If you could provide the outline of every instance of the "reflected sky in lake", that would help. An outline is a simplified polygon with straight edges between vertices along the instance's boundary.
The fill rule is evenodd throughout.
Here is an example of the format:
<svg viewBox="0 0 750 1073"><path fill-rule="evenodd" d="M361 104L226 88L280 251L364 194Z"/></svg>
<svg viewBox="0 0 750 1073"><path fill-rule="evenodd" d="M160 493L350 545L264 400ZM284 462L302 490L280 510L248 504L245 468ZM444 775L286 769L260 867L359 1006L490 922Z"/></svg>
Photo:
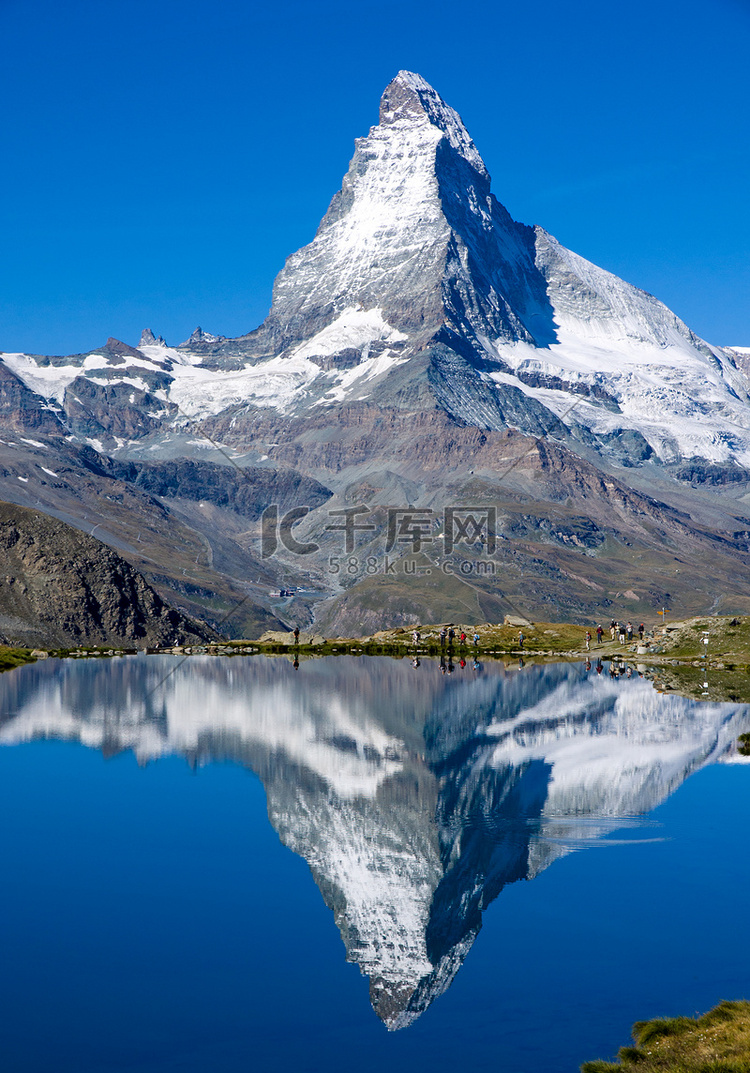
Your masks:
<svg viewBox="0 0 750 1073"><path fill-rule="evenodd" d="M536 878L578 848L660 840L664 835L648 816L697 770L718 763L742 763L734 745L739 734L750 729L750 709L742 703L702 703L675 695L661 695L641 676L614 678L578 663L508 669L493 662L445 676L433 660L413 668L408 660L337 657L302 662L298 670L286 658L135 657L113 660L45 661L0 677L0 744L10 747L43 739L81 743L109 757L131 751L141 765L166 757L182 757L197 771L217 763L254 772L263 783L271 825L283 843L306 862L344 942L347 957L368 979L371 1005L391 1031L411 1027L447 991L477 939L487 907L506 889Z"/></svg>

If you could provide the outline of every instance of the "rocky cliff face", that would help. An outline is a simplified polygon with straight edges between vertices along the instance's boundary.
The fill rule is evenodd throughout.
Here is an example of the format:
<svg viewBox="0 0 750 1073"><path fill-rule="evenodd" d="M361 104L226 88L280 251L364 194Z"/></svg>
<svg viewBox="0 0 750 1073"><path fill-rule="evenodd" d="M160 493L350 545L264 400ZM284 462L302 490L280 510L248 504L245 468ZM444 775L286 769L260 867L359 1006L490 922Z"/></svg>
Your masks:
<svg viewBox="0 0 750 1073"><path fill-rule="evenodd" d="M188 618L168 605L124 559L98 540L36 511L0 502L0 642L42 647L69 646L80 644L130 644L139 646L180 643L200 643L217 637L209 627Z"/></svg>
<svg viewBox="0 0 750 1073"><path fill-rule="evenodd" d="M57 433L61 431L61 427L53 410L49 405L45 397L32 390L4 364L0 361L0 424L6 432L26 432L30 433L48 432Z"/></svg>

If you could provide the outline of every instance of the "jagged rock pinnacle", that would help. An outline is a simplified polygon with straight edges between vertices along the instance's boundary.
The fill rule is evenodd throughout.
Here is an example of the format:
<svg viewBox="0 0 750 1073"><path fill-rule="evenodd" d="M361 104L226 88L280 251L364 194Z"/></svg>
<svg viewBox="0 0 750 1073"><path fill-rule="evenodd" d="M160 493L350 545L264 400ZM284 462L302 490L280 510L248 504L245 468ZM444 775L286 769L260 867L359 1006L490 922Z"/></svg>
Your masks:
<svg viewBox="0 0 750 1073"><path fill-rule="evenodd" d="M145 328L142 332L138 346L157 346L166 347L167 345L163 337L160 334L157 338L150 328Z"/></svg>
<svg viewBox="0 0 750 1073"><path fill-rule="evenodd" d="M219 342L225 338L224 336L219 336L203 331L199 325L191 335L181 346L187 346Z"/></svg>

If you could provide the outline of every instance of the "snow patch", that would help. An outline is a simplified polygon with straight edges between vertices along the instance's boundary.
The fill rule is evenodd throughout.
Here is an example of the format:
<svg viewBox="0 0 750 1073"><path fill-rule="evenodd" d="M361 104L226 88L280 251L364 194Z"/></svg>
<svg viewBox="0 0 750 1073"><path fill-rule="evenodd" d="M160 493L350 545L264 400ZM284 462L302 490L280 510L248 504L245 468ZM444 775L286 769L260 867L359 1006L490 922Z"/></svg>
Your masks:
<svg viewBox="0 0 750 1073"><path fill-rule="evenodd" d="M38 364L34 359L24 354L5 354L2 359L5 365L32 391L48 400L55 400L59 405L63 403L66 388L81 374L81 367L72 365L60 366Z"/></svg>
<svg viewBox="0 0 750 1073"><path fill-rule="evenodd" d="M103 387L112 387L122 385L129 385L142 392L148 392L149 387L146 381L141 378L137 377L103 378L99 377L88 377L89 381ZM131 395L129 400L133 401L133 396Z"/></svg>
<svg viewBox="0 0 750 1073"><path fill-rule="evenodd" d="M218 374L207 370L194 368L192 376L184 376L173 381L169 395L170 401L176 403L184 416L192 419L214 415L228 408L250 403L257 406L276 408L283 411L323 372L319 367L306 359L291 356L284 358L277 357L239 371Z"/></svg>
<svg viewBox="0 0 750 1073"><path fill-rule="evenodd" d="M713 360L675 333L671 342L662 346L629 338L623 333L617 338L584 337L570 325L558 329L558 343L544 349L525 344L488 343L488 349L512 371L488 374L494 383L512 386L545 405L566 424L579 423L599 435L623 429L639 431L661 460L671 462L696 456L718 463L734 461L750 468L750 401L740 373L716 355ZM532 386L523 380L530 378L562 382L562 386Z"/></svg>
<svg viewBox="0 0 750 1073"><path fill-rule="evenodd" d="M394 367L405 363L409 359L396 357L386 351L376 357L362 361L358 366L338 374L339 383L328 391L324 398L320 399L318 404L325 404L343 400L351 394L359 381L366 382L385 374Z"/></svg>
<svg viewBox="0 0 750 1073"><path fill-rule="evenodd" d="M407 339L406 335L392 327L385 320L381 309L377 308L366 310L359 307L352 307L345 310L329 325L304 343L299 345L292 350L289 357L304 358L333 355L345 349L362 349L366 344L378 340L393 342Z"/></svg>

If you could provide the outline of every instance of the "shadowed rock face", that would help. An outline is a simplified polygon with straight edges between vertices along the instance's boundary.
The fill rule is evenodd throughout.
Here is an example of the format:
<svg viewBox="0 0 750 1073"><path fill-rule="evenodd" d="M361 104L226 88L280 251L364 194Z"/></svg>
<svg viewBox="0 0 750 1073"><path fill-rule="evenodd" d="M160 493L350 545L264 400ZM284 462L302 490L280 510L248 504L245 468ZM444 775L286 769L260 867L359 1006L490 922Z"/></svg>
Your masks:
<svg viewBox="0 0 750 1073"><path fill-rule="evenodd" d="M146 644L200 643L217 637L212 629L169 607L136 571L111 549L94 538L40 512L0 502L0 642L47 647L87 644Z"/></svg>
<svg viewBox="0 0 750 1073"><path fill-rule="evenodd" d="M111 753L131 748L142 761L176 753L195 765L229 759L258 773L267 791L269 817L284 843L305 858L340 931L348 957L369 977L372 1008L391 1030L408 1026L449 986L481 929L483 912L509 882L532 878L561 856L614 829L633 824L701 766L724 758L750 722L747 705L703 703L658 693L644 679L618 680L566 664L511 672L498 665L447 679L428 661L415 671L407 661L343 658L304 662L298 671L286 660L195 657L163 680L174 664L161 657L140 657L107 665L91 662L37 665L0 677L0 744L7 745L39 737L77 739Z"/></svg>
<svg viewBox="0 0 750 1073"><path fill-rule="evenodd" d="M60 432L59 422L46 404L46 400L38 394L31 390L0 361L0 422L5 432L16 431L35 433Z"/></svg>

